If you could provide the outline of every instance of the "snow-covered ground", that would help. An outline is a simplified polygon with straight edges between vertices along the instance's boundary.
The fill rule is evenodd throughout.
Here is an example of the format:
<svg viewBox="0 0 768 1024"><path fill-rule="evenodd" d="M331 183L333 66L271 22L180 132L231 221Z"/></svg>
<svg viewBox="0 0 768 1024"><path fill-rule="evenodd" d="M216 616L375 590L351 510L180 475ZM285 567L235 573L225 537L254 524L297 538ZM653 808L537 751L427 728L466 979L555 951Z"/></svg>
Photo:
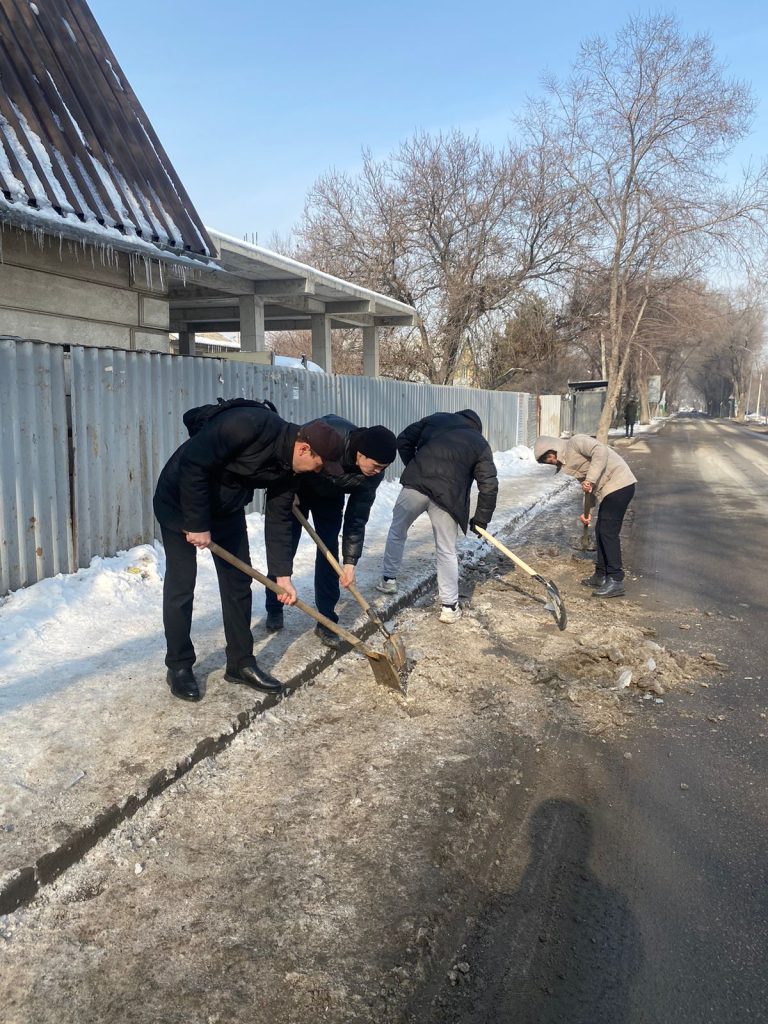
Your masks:
<svg viewBox="0 0 768 1024"><path fill-rule="evenodd" d="M154 675L162 667L164 652L162 625L162 580L164 572L164 550L157 540L109 558L94 557L90 566L70 575L59 575L10 594L0 606L0 715L51 692L88 678L109 675L124 666L127 650L133 663L143 660ZM384 481L380 487L369 520L365 550L358 575L360 582L368 592L379 568L392 511L401 485ZM198 576L192 636L199 642L201 631L222 630L218 588L211 554L202 551L198 556ZM504 521L504 481L550 478L552 470L536 465L530 448L522 446L494 455L503 489L496 520ZM293 577L300 597L312 603L315 547L308 537L303 537L296 559ZM247 518L252 564L266 572L263 517L255 513ZM415 524L406 551L406 564L410 549L425 549L432 539L427 516ZM254 589L254 620L260 617L264 597ZM460 542L466 550L479 544L472 536Z"/></svg>

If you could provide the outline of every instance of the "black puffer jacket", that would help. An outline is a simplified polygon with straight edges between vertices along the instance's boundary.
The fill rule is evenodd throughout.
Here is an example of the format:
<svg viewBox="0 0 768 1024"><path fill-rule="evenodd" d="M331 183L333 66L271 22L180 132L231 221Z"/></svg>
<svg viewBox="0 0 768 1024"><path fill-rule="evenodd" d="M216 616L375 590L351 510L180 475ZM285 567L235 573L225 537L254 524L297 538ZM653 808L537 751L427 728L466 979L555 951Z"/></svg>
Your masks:
<svg viewBox="0 0 768 1024"><path fill-rule="evenodd" d="M479 491L475 518L486 523L490 522L495 509L498 491L497 473L490 447L482 435L482 422L474 410L465 410L458 413L436 413L408 426L397 438L398 451L406 467L401 477L401 483L426 495L452 516L466 534L470 515L470 493L473 480L477 482Z"/></svg>
<svg viewBox="0 0 768 1024"><path fill-rule="evenodd" d="M160 474L154 498L154 509L158 520L164 527L182 532L204 532L209 530L213 521L225 518L243 509L252 499L255 488L289 488L293 494L295 474L292 469L293 448L300 426L285 421L268 409L244 407L229 410L214 417L196 434L178 448ZM277 575L287 575L272 569L273 560L279 567L280 553L267 536L267 553L269 568ZM267 519L282 513L278 508L272 511L267 503Z"/></svg>
<svg viewBox="0 0 768 1024"><path fill-rule="evenodd" d="M358 452L357 442L363 430L338 415L330 414L321 418L345 438L344 453L340 461L346 473L339 477L332 477L325 473L297 475L294 479L296 492L301 496L307 495L315 499L337 502L345 493L349 495L344 512L342 532L342 558L345 563L356 564L362 554L367 524L377 489L384 477L383 472L369 478L357 468L356 460ZM273 526L270 532L281 537L275 542L283 550L289 550L291 532L282 530L286 502L292 503L293 494L276 487L267 492L273 508ZM290 575L290 568L279 575Z"/></svg>

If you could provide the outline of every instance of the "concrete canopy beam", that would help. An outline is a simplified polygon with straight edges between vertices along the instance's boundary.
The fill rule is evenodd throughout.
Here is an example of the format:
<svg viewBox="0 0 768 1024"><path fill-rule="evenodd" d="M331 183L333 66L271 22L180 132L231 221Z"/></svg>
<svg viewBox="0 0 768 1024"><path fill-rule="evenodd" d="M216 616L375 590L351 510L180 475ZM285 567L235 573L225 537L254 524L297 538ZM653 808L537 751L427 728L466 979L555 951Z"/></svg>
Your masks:
<svg viewBox="0 0 768 1024"><path fill-rule="evenodd" d="M235 332L239 330L239 321L207 321L203 322L190 322L174 325L172 321L170 331L181 333L182 330L189 330L194 334Z"/></svg>
<svg viewBox="0 0 768 1024"><path fill-rule="evenodd" d="M330 314L350 314L357 313L359 314L374 313L373 303L365 300L356 300L354 301L330 301L326 302L326 312Z"/></svg>
<svg viewBox="0 0 768 1024"><path fill-rule="evenodd" d="M168 294L171 301L180 299L184 300L188 297L205 297L213 291L237 296L253 292L254 280L226 272L196 269L189 274L185 281L174 277L169 278L169 289Z"/></svg>
<svg viewBox="0 0 768 1024"><path fill-rule="evenodd" d="M299 318L292 318L289 315L265 320L265 328L267 332L290 331L305 331L309 332L311 329L311 322L309 317Z"/></svg>
<svg viewBox="0 0 768 1024"><path fill-rule="evenodd" d="M301 297L315 294L315 283L305 278L295 278L293 279L258 280L251 283L254 293L264 298L285 298L291 296Z"/></svg>
<svg viewBox="0 0 768 1024"><path fill-rule="evenodd" d="M240 309L239 304L221 304L217 306L193 307L171 307L170 314L171 322L189 322L193 321L203 323L209 321L220 321L224 320L240 324ZM229 330L239 330L239 327L231 328Z"/></svg>

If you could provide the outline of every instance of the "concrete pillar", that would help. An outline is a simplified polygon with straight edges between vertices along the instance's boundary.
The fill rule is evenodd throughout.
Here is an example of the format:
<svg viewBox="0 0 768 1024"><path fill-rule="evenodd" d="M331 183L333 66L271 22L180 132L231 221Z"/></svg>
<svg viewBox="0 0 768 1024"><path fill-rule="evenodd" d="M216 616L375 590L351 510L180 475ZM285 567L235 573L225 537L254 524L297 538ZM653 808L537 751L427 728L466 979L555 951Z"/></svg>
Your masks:
<svg viewBox="0 0 768 1024"><path fill-rule="evenodd" d="M264 300L254 295L244 295L239 298L241 352L266 352L265 326L264 319Z"/></svg>
<svg viewBox="0 0 768 1024"><path fill-rule="evenodd" d="M179 350L179 354L188 355L195 355L195 332L191 330L185 329L179 331L179 338L178 342Z"/></svg>
<svg viewBox="0 0 768 1024"><path fill-rule="evenodd" d="M379 329L375 326L367 326L363 328L363 375L371 377L376 377L380 376L379 342Z"/></svg>
<svg viewBox="0 0 768 1024"><path fill-rule="evenodd" d="M332 373L331 325L329 317L324 314L311 314L312 360L322 367L326 372Z"/></svg>

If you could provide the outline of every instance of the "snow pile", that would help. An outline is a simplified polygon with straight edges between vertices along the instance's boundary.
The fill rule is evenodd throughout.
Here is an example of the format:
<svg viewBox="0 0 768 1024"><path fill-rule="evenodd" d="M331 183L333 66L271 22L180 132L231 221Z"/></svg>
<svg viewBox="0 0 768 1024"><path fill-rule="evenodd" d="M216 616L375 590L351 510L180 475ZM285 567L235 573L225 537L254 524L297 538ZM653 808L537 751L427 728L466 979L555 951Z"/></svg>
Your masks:
<svg viewBox="0 0 768 1024"><path fill-rule="evenodd" d="M526 445L520 445L503 452L494 453L494 460L500 478L507 478L528 473L532 465L536 466L533 450Z"/></svg>

